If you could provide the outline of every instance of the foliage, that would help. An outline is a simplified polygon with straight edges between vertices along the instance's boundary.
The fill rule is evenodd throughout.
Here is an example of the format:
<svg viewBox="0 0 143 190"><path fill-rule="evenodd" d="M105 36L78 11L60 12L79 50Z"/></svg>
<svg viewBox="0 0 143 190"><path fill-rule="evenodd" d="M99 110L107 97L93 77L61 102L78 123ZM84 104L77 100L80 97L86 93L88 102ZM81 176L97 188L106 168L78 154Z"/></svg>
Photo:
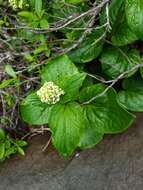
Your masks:
<svg viewBox="0 0 143 190"><path fill-rule="evenodd" d="M35 124L51 131L51 135L52 143L64 157L70 157L78 148L83 149L92 148L102 140L105 134L114 134L121 133L127 129L134 121L135 117L132 112L143 112L143 74L142 51L143 29L142 23L143 19L143 0L99 0L95 1L89 0L53 0L49 1L41 0L24 0L20 1L9 1L8 11L6 6L8 2L0 1L1 8L6 10L1 12L0 24L1 48L0 55L1 59L0 64L0 96L1 100L0 119L3 127L9 127L16 131L19 125L23 126L25 122L34 128ZM10 139L11 147L17 147L17 140L11 140L8 135L4 135L6 139ZM2 159L7 157L3 152L5 143L1 143ZM24 135L22 130L21 126L20 134ZM20 150L20 146L13 153Z"/></svg>
<svg viewBox="0 0 143 190"><path fill-rule="evenodd" d="M23 102L21 106L21 110L22 118L27 122L34 125L48 124L52 132L52 141L55 147L59 150L62 155L67 156L71 155L78 146L83 149L97 143L102 138L104 134L111 134L118 133L123 131L133 122L134 118L131 114L126 111L117 103L116 98L116 94L113 89L109 90L104 96L96 99L95 103L83 104L98 93L97 94L101 93L106 87L100 83L93 85L84 88L80 91L83 82L86 76L84 72L80 73L75 66L68 57L64 55L53 60L49 62L47 66L43 68L41 75L42 79L47 82L52 80L63 89L65 93L58 103L54 104L56 105L43 103L41 102L37 94L30 94ZM87 138L91 138L89 142L88 142ZM39 117L36 117L38 113ZM96 137L96 131L98 135ZM92 133L90 132L92 129Z"/></svg>
<svg viewBox="0 0 143 190"><path fill-rule="evenodd" d="M3 161L8 158L12 155L18 153L23 156L25 155L23 148L23 147L27 146L27 142L22 140L16 140L12 139L8 134L7 135L3 129L0 129L0 161Z"/></svg>

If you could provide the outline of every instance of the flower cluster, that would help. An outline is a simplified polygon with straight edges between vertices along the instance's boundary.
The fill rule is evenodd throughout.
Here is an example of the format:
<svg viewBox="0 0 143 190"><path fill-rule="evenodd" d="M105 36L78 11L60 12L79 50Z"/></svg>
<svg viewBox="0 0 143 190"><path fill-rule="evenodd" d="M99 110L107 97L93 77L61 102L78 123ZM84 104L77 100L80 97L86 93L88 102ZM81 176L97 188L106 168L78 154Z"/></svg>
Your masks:
<svg viewBox="0 0 143 190"><path fill-rule="evenodd" d="M52 82L51 81L49 82L45 82L43 86L37 91L37 95L38 95L41 101L41 102L49 104L54 104L60 101L60 96L65 94L65 93L60 87L56 85Z"/></svg>
<svg viewBox="0 0 143 190"><path fill-rule="evenodd" d="M26 4L24 0L9 0L10 6L14 9L19 9L17 8L22 9L26 6L27 8L29 5L27 3Z"/></svg>

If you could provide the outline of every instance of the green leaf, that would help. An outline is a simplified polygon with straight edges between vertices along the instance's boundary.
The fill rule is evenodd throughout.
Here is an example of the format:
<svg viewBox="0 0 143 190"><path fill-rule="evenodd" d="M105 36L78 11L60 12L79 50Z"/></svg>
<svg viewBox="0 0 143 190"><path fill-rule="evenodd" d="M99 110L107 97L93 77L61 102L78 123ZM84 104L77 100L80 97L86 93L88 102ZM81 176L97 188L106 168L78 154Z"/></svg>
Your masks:
<svg viewBox="0 0 143 190"><path fill-rule="evenodd" d="M77 68L76 67L68 57L67 55L63 55L63 56L58 57L51 61L46 64L48 65L44 67L42 73L41 72L41 77L43 81L52 81L58 85L60 86L63 82L66 79L74 75L74 74L78 74L79 73Z"/></svg>
<svg viewBox="0 0 143 190"><path fill-rule="evenodd" d="M103 43L103 39L100 39L100 38L103 34L103 30L96 30L98 31L94 31L88 35L87 36L83 41L76 49L72 50L69 54L69 56L73 62L78 63L86 63L91 61L96 58L97 58L100 53L102 49ZM80 36L79 37L80 39Z"/></svg>
<svg viewBox="0 0 143 190"><path fill-rule="evenodd" d="M35 60L34 56L30 55L31 54L26 54L25 57L25 59L29 61L29 62L33 62Z"/></svg>
<svg viewBox="0 0 143 190"><path fill-rule="evenodd" d="M45 103L42 103L39 98L36 94L37 93L33 93L31 94L25 99L23 101L20 107L22 119L26 122L30 124L37 125L41 125L46 124L48 123L50 114L52 107Z"/></svg>
<svg viewBox="0 0 143 190"><path fill-rule="evenodd" d="M85 1L86 0L65 0L66 3L77 4Z"/></svg>
<svg viewBox="0 0 143 190"><path fill-rule="evenodd" d="M95 96L96 96L101 93L105 90L105 86L99 83L98 84L87 86L89 87L83 88L80 92L79 97L79 101L82 103L87 101L91 99ZM106 99L106 94L102 97L105 97Z"/></svg>
<svg viewBox="0 0 143 190"><path fill-rule="evenodd" d="M22 11L18 13L18 15L25 18L26 20L31 21L37 21L38 20L37 16L33 13L28 11Z"/></svg>
<svg viewBox="0 0 143 190"><path fill-rule="evenodd" d="M127 21L129 26L134 33L137 34L138 37L143 40L143 23L142 25L143 21L143 0L126 0L125 3L125 8Z"/></svg>
<svg viewBox="0 0 143 190"><path fill-rule="evenodd" d="M65 1L54 0L53 4L52 2L53 9L52 16L51 20L52 18L53 23L59 22L61 19L62 18L63 20L71 17L71 15L79 15L88 10L89 8L88 4L87 3L85 4L80 4L80 6L71 6L70 4L66 3L63 2ZM74 22L73 22L66 27L62 28L63 29L59 30L65 34L69 33L67 32L72 32L79 36L79 31L74 32L72 28L77 28L81 27L79 28L85 27L86 23L87 17L83 17L80 19L78 19ZM70 28L72 29L69 29Z"/></svg>
<svg viewBox="0 0 143 190"><path fill-rule="evenodd" d="M122 13L124 9L124 0L112 0L109 6L109 19L111 27L114 28L114 27L122 14ZM107 22L107 17L106 8L103 8L103 9L100 15L100 23L103 24Z"/></svg>
<svg viewBox="0 0 143 190"><path fill-rule="evenodd" d="M82 109L77 103L73 102L74 103L70 103L63 105L57 105L52 109L49 125L52 131L52 141L54 145L59 151L62 155L66 157L71 155L74 151L78 145L83 131L84 125L84 120L82 112Z"/></svg>
<svg viewBox="0 0 143 190"><path fill-rule="evenodd" d="M11 141L8 139L6 140L5 141L5 147L6 151L8 149L10 149L11 145Z"/></svg>
<svg viewBox="0 0 143 190"><path fill-rule="evenodd" d="M94 106L90 105L89 106L85 106L84 109L85 126L85 128L83 134L79 143L79 147L82 149L92 148L93 147L100 142L103 138L104 133L104 129L100 125L98 121L99 121L97 117L96 112L94 112Z"/></svg>
<svg viewBox="0 0 143 190"><path fill-rule="evenodd" d="M85 105L85 109L87 109L88 117L89 119L90 117L90 124L91 124L93 120L93 124L99 132L107 134L114 134L122 132L128 128L132 123L134 120L134 116L125 110L117 103L116 96L116 92L112 89L110 89L106 94L105 92L104 96L98 98L92 103L94 104ZM105 86L101 84L97 84L86 88L82 90L80 96L80 100L81 102L85 102L93 97L99 94L103 92L106 87L107 86ZM95 91L95 95L93 96L93 95ZM97 87L97 91L96 89ZM91 113L91 117L90 115ZM100 128L100 132L99 130Z"/></svg>
<svg viewBox="0 0 143 190"><path fill-rule="evenodd" d="M103 50L100 61L101 61L102 65L103 72L108 76L113 79L117 77L122 73L126 71L131 69L133 67L141 62L139 51L135 49L131 49L131 50L127 48L119 49L119 48L108 46L110 47L105 47L107 48ZM135 70L124 77L128 77L134 74L137 70Z"/></svg>
<svg viewBox="0 0 143 190"><path fill-rule="evenodd" d="M40 44L42 45L38 45L40 46L36 48L34 52L35 55L37 55L44 52L45 51L49 50L48 49L46 44Z"/></svg>
<svg viewBox="0 0 143 190"><path fill-rule="evenodd" d="M4 140L5 138L5 131L4 130L0 128L0 140Z"/></svg>
<svg viewBox="0 0 143 190"><path fill-rule="evenodd" d="M3 159L4 159L5 149L5 144L4 143L0 143L0 160Z"/></svg>
<svg viewBox="0 0 143 190"><path fill-rule="evenodd" d="M117 46L123 46L131 43L137 40L138 38L135 33L131 30L127 23L126 19L125 10L125 0L112 0L109 6L109 19L112 30L111 31L111 39L113 44ZM106 23L107 18L106 13L106 9L104 9L104 11L101 15L100 17L101 23L102 24Z"/></svg>
<svg viewBox="0 0 143 190"><path fill-rule="evenodd" d="M11 65L6 65L5 68L5 72L10 76L14 78L18 77L16 76L16 72L14 70Z"/></svg>
<svg viewBox="0 0 143 190"><path fill-rule="evenodd" d="M15 79L6 79L8 80L3 80L0 85L0 89L2 89L7 87L19 81Z"/></svg>
<svg viewBox="0 0 143 190"><path fill-rule="evenodd" d="M127 109L131 111L138 112L142 112L143 110L143 81L142 79L134 78L128 78L130 79L125 79L123 83L124 90L120 91L118 94L118 99L121 104Z"/></svg>
<svg viewBox="0 0 143 190"><path fill-rule="evenodd" d="M21 147L27 146L29 144L27 142L22 140L18 140L17 142L16 140L16 144Z"/></svg>
<svg viewBox="0 0 143 190"><path fill-rule="evenodd" d="M25 152L24 151L21 147L17 147L17 150L20 155L25 156Z"/></svg>
<svg viewBox="0 0 143 190"><path fill-rule="evenodd" d="M47 20L46 19L42 19L40 22L40 27L46 29L50 28L49 27L49 24Z"/></svg>
<svg viewBox="0 0 143 190"><path fill-rule="evenodd" d="M96 127L95 129L89 126L88 127L89 123L87 123L87 126L84 130L84 132L78 146L83 150L86 149L92 148L96 145L101 141L102 141L103 137L103 134L97 131L96 132Z"/></svg>
<svg viewBox="0 0 143 190"><path fill-rule="evenodd" d="M109 8L109 14L110 18L109 18L111 26L114 27L115 24L118 19L119 21L119 17L121 16L122 9L123 11L124 4L124 0L112 0L110 5Z"/></svg>
<svg viewBox="0 0 143 190"><path fill-rule="evenodd" d="M38 15L42 10L42 0L35 0L35 10Z"/></svg>
<svg viewBox="0 0 143 190"><path fill-rule="evenodd" d="M67 101L73 100L78 96L79 88L81 87L84 80L86 76L84 73L80 73L77 69L76 67L68 57L69 56L63 55L65 56L61 56L48 63L48 65L44 68L43 69L41 76L43 81L52 81L57 85L64 90L65 94L62 99L62 103L69 102Z"/></svg>
<svg viewBox="0 0 143 190"><path fill-rule="evenodd" d="M59 102L64 103L65 103L69 101L74 100L78 97L79 91L86 76L86 74L82 73L78 73L80 74L76 74L66 79L65 80L61 86L62 89L64 90L65 94L61 99L61 101Z"/></svg>
<svg viewBox="0 0 143 190"><path fill-rule="evenodd" d="M10 148L5 151L5 157L7 158L11 157L9 156L16 153L16 151L14 146L11 146Z"/></svg>
<svg viewBox="0 0 143 190"><path fill-rule="evenodd" d="M114 33L112 33L112 43L117 46L122 46L135 42L137 39L138 41L138 38L134 32L133 34L133 32L129 27L126 21L126 20L121 21L123 22L119 21L121 22L118 21L118 24L116 28L114 29Z"/></svg>

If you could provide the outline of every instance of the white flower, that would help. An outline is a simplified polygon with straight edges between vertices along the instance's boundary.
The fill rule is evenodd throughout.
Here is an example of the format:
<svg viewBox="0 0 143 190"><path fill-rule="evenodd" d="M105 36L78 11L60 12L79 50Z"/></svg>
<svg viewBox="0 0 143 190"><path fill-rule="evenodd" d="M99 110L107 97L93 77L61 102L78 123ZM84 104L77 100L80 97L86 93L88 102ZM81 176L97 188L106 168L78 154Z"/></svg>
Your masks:
<svg viewBox="0 0 143 190"><path fill-rule="evenodd" d="M37 95L38 95L41 101L41 102L49 104L55 104L60 101L60 96L65 94L65 93L60 87L56 85L51 81L49 82L45 82L43 86L37 91Z"/></svg>
<svg viewBox="0 0 143 190"><path fill-rule="evenodd" d="M26 6L26 7L29 6L27 3L26 4L24 0L9 0L9 2L10 6L14 9L19 9L17 8L22 9Z"/></svg>

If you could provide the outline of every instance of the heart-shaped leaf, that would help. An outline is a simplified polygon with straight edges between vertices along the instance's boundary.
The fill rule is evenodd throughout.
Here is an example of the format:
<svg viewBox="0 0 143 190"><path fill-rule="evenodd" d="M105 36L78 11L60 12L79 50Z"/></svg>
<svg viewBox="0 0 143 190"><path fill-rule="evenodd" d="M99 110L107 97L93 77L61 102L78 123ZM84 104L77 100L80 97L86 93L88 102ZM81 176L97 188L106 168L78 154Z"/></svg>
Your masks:
<svg viewBox="0 0 143 190"><path fill-rule="evenodd" d="M52 109L51 116L49 121L49 125L52 131L52 141L54 145L59 151L62 155L66 157L71 155L74 151L78 145L84 128L84 119L82 111L82 107L78 104L74 102L73 102L71 103L70 103L62 105L57 105Z"/></svg>

